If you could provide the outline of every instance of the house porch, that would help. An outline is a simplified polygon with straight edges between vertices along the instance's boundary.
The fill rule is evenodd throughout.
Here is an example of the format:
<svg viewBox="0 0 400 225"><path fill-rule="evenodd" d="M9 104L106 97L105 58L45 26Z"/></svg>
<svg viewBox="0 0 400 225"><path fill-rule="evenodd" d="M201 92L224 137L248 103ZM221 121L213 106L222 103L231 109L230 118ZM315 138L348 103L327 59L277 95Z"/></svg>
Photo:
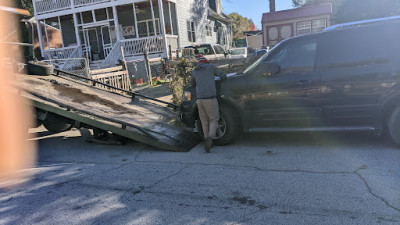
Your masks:
<svg viewBox="0 0 400 225"><path fill-rule="evenodd" d="M103 61L102 66L114 65L122 56L136 58L142 56L146 48L150 55L166 58L169 54L168 50L174 51L179 48L176 4L172 1L160 0L142 1L134 0L126 1L122 0L118 1L106 0L35 0L34 3L38 21L49 25L61 31L62 37L62 48L49 45L50 36L46 29L42 32L39 32L41 43L42 56L47 59L53 59L69 61L72 58L85 58L91 61ZM47 42L46 46L43 42Z"/></svg>

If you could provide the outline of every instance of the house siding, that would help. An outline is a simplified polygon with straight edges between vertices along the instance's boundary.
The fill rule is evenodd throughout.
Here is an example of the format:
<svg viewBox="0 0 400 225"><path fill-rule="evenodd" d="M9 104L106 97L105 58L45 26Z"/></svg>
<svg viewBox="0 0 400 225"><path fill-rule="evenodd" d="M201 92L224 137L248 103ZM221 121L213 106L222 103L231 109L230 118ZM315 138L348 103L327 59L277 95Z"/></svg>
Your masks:
<svg viewBox="0 0 400 225"><path fill-rule="evenodd" d="M263 23L263 44L266 45L267 45L268 41L268 35L267 33L268 27L272 27L277 26L286 25L290 24L293 30L292 29L292 33L291 37L296 36L298 36L297 31L297 24L298 22L314 20L321 19L326 19L327 22L326 27L329 27L330 25L330 14L326 14L324 15L312 16L308 17L304 17L293 19L280 21L276 21L269 23Z"/></svg>
<svg viewBox="0 0 400 225"><path fill-rule="evenodd" d="M211 25L213 28L215 24L215 21L208 19L208 0L177 0L177 8L179 29L180 43L180 47L190 46L190 45L207 43L216 44L217 42L217 33L212 28L212 36L207 36L207 32L206 25ZM195 24L196 42L189 42L188 36L187 21L193 21ZM228 25L223 24L222 26L227 30L230 30Z"/></svg>

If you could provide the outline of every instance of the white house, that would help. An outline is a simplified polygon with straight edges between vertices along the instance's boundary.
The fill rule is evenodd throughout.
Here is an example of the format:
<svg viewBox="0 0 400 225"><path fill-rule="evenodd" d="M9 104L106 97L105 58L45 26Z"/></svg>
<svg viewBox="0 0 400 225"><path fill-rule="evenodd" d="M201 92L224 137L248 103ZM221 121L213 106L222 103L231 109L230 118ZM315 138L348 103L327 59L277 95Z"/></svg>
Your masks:
<svg viewBox="0 0 400 225"><path fill-rule="evenodd" d="M142 57L145 48L147 48L151 57L160 57L167 58L170 53L189 45L208 43L217 43L230 47L231 37L231 20L222 13L220 0L33 0L36 20L54 27L60 30L62 35L62 48L51 46L47 30L43 31L39 29L39 37L42 55L45 59L63 59L87 57L91 61L99 62L104 66L115 64L121 57L121 47L123 48L125 57L131 59Z"/></svg>

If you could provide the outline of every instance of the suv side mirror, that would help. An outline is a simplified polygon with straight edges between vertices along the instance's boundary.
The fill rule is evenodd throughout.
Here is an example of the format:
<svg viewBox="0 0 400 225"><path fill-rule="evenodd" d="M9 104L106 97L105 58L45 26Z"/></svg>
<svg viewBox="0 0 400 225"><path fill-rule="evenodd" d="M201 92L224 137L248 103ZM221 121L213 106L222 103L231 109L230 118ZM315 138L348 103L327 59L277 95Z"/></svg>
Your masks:
<svg viewBox="0 0 400 225"><path fill-rule="evenodd" d="M263 77L264 76L269 76L271 75L280 73L281 69L279 64L272 62L267 62L265 63L260 63L257 67L256 71L258 72L256 73L261 73Z"/></svg>

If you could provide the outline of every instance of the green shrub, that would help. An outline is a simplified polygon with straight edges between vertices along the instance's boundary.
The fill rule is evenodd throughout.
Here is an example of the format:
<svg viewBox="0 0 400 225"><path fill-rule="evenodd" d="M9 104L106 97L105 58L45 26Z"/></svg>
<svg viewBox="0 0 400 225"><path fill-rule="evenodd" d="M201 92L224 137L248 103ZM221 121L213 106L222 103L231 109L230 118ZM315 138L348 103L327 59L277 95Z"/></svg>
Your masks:
<svg viewBox="0 0 400 225"><path fill-rule="evenodd" d="M182 58L180 60L172 69L171 82L170 80L169 87L172 94L173 95L172 100L174 104L180 104L182 99L182 96L184 88L190 84L192 71L194 70L196 62L192 59Z"/></svg>

